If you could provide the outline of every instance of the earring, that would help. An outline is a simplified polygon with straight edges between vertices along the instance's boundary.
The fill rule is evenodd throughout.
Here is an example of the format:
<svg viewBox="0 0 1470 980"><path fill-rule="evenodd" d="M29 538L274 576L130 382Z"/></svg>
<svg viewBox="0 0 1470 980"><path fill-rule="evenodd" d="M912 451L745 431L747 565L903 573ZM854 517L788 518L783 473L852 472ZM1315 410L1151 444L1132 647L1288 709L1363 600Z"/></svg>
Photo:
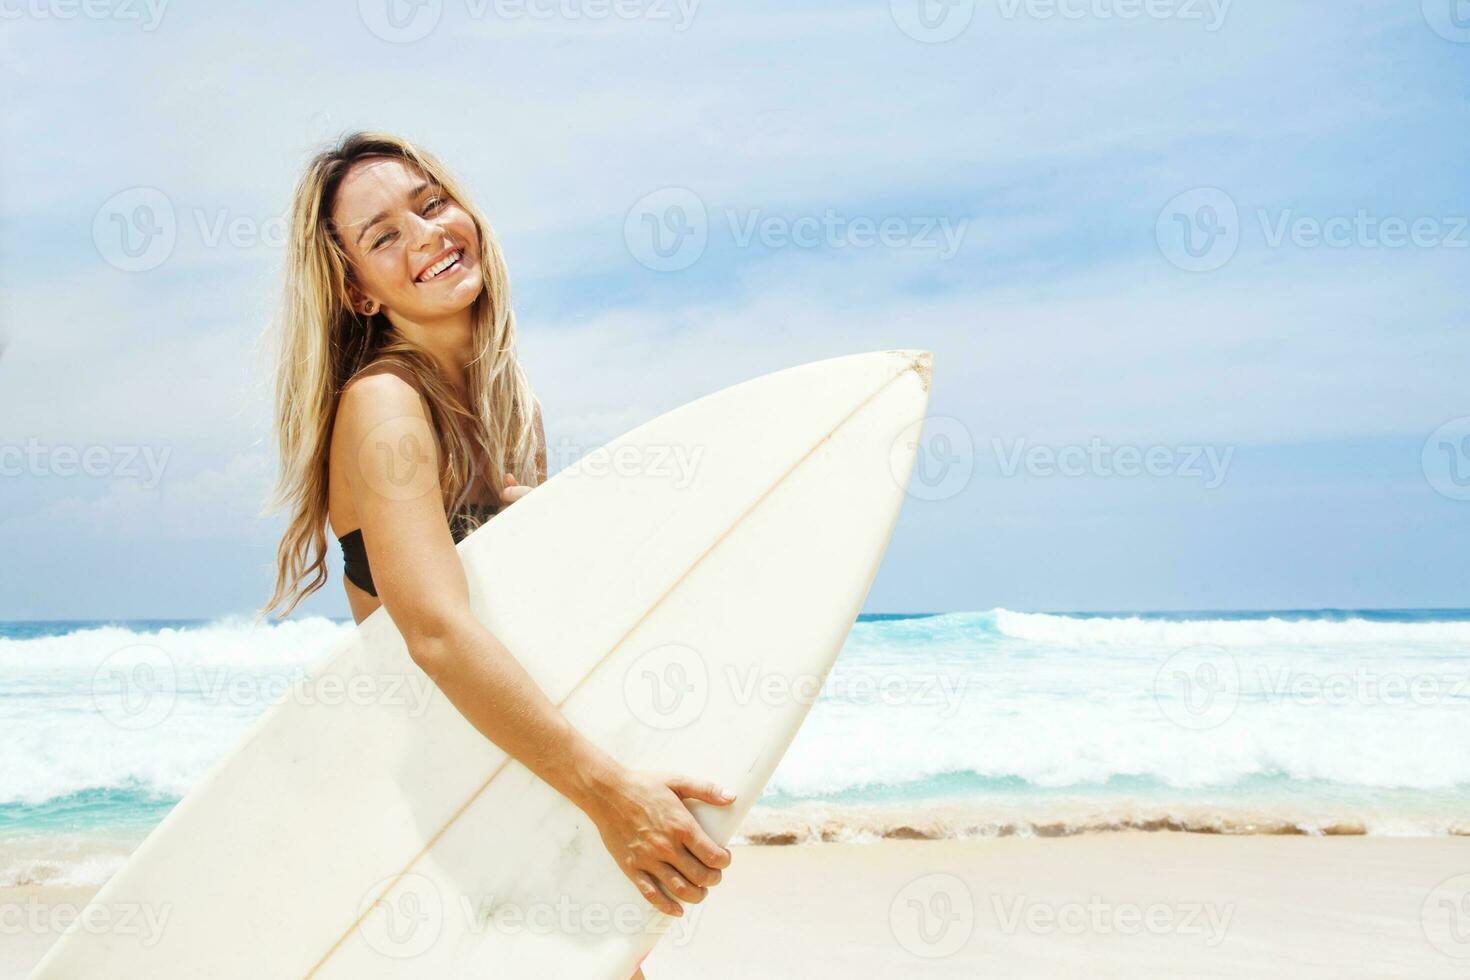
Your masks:
<svg viewBox="0 0 1470 980"><path fill-rule="evenodd" d="M378 311L379 305L376 301L370 303L365 312L368 316L374 315Z"/></svg>

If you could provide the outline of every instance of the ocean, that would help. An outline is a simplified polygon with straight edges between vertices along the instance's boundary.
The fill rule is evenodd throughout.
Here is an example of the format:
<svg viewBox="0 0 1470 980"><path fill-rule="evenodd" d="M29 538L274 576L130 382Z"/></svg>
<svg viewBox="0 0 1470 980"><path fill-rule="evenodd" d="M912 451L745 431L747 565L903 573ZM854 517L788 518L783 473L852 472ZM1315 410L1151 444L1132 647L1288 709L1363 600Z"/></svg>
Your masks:
<svg viewBox="0 0 1470 980"><path fill-rule="evenodd" d="M1060 835L1134 829L1224 833L1470 835L1470 610L1328 610L1167 613L1031 613L995 611L861 616L826 682L797 693L814 701L808 720L742 830L743 841L769 844L987 835ZM37 882L88 884L101 882L306 667L346 639L351 622L311 618L253 627L249 621L0 622L0 728L0 886ZM151 698L148 670L170 669L167 697ZM135 683L114 683L120 669Z"/></svg>

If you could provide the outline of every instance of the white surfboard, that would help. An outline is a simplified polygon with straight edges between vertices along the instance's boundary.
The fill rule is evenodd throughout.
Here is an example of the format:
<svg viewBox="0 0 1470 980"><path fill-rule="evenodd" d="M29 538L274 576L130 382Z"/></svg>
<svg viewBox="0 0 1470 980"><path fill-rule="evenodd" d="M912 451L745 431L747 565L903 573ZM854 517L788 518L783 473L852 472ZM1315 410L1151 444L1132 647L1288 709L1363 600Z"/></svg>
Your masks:
<svg viewBox="0 0 1470 980"><path fill-rule="evenodd" d="M920 351L884 351L811 363L733 386L650 421L562 471L459 544L476 616L505 643L580 731L627 765L704 777L739 793L729 809L690 804L701 824L722 845L731 838L792 740L865 601L904 497L928 396L931 356ZM115 923L147 912L163 929L70 929L36 968L32 980L228 980L422 978L625 978L665 931L686 928L702 908L688 905L683 921L655 914L616 866L586 815L479 734L436 688L426 700L407 695L427 686L387 613L380 609L257 721L243 740L160 824L94 899Z"/></svg>

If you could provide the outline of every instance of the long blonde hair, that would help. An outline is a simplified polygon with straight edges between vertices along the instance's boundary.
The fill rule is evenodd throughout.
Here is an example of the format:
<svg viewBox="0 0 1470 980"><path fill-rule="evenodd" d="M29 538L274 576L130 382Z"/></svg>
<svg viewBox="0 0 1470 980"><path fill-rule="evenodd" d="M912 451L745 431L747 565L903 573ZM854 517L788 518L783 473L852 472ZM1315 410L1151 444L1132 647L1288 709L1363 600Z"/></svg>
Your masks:
<svg viewBox="0 0 1470 980"><path fill-rule="evenodd" d="M330 435L340 397L348 383L370 365L394 364L408 373L428 404L440 460L440 482L449 514L463 506L473 485L477 457L486 459L492 493L502 487L507 473L526 486L536 486L538 439L534 426L539 405L516 356L516 332L507 267L493 230L453 176L429 153L396 136L379 132L354 132L312 158L294 193L282 304L277 317L278 358L274 426L279 450L280 476L268 508L289 507L292 519L278 547L276 585L260 617L284 604L280 619L327 582L326 537ZM347 286L353 279L351 264L331 221L336 192L352 164L369 156L399 158L437 184L472 217L478 231L484 287L472 306L472 344L475 354L467 366L469 405L465 405L446 383L428 353L395 330L383 312L364 317L353 309Z"/></svg>

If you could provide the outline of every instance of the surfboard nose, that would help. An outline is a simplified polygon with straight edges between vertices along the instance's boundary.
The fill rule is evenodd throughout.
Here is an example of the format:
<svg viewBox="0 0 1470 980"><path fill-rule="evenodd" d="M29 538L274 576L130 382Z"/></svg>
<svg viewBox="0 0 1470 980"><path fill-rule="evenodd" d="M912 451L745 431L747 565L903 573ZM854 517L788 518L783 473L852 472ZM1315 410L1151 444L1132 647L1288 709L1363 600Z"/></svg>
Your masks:
<svg viewBox="0 0 1470 980"><path fill-rule="evenodd" d="M896 349L883 352L890 355L904 359L910 368L915 371L921 381L924 392L929 390L932 374L933 356L931 351L920 349Z"/></svg>

